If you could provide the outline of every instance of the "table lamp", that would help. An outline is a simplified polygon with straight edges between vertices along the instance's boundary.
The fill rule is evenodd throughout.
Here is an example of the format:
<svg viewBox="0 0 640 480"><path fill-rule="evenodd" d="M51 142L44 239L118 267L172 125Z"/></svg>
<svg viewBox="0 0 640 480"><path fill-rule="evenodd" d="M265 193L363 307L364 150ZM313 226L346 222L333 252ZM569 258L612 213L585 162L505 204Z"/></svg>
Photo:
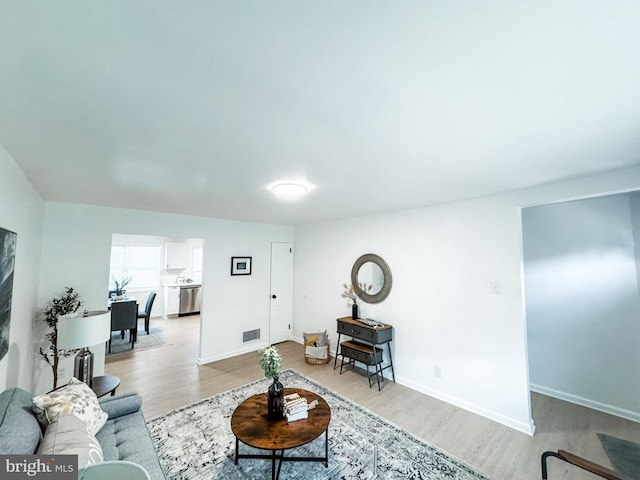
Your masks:
<svg viewBox="0 0 640 480"><path fill-rule="evenodd" d="M58 318L58 324L57 349L62 350L68 350L79 349L74 362L74 377L92 386L93 372L93 353L88 349L91 346L106 342L111 337L111 313L107 310L99 311L86 311L79 313L63 315Z"/></svg>

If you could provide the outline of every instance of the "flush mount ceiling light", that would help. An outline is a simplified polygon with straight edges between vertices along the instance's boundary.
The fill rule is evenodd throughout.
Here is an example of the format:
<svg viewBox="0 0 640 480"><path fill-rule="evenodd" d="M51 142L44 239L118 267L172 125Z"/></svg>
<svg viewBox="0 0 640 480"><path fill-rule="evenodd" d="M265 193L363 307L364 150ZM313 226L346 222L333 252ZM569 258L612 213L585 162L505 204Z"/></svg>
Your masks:
<svg viewBox="0 0 640 480"><path fill-rule="evenodd" d="M274 194L291 196L307 194L308 188L301 184L288 182L290 183L279 183L271 187Z"/></svg>

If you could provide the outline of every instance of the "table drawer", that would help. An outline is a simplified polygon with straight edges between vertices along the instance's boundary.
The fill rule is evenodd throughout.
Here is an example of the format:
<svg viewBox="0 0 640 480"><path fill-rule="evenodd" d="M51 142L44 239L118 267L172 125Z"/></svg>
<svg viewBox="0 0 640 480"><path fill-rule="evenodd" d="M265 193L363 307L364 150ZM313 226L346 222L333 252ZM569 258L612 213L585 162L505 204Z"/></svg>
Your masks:
<svg viewBox="0 0 640 480"><path fill-rule="evenodd" d="M350 358L368 365L375 365L382 362L383 350L380 348L367 345L352 341L347 341L340 344L342 356Z"/></svg>
<svg viewBox="0 0 640 480"><path fill-rule="evenodd" d="M350 336L374 343L375 343L376 332L370 328L362 327L347 323L338 321L338 333Z"/></svg>
<svg viewBox="0 0 640 480"><path fill-rule="evenodd" d="M346 335L375 344L381 344L392 340L392 328L388 326L384 328L375 328L360 324L355 321L343 321L338 318L337 325L337 332L340 334Z"/></svg>

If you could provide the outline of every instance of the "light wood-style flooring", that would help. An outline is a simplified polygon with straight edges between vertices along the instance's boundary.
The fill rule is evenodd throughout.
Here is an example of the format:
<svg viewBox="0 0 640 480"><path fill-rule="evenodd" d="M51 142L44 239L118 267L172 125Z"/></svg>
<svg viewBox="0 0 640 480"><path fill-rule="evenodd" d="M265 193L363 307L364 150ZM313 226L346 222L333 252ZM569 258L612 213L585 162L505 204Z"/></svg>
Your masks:
<svg viewBox="0 0 640 480"><path fill-rule="evenodd" d="M290 341L277 345L283 356L283 368L292 368L347 397L463 461L493 480L541 479L540 456L543 451L564 449L611 467L596 434L600 432L640 443L640 424L538 394L532 394L533 413L536 429L534 437L524 434L482 417L415 391L397 383L386 382L381 392L369 387L366 378L357 372L347 371L341 375L333 367L333 361L325 365L310 365L305 362L303 345ZM121 385L117 392L136 391L143 396L143 410L147 419L165 414L174 409L261 378L262 372L255 352L204 365L196 364L199 348L199 316L171 319L153 318L151 322L163 328L171 344L150 350L136 351L107 358L104 373L121 377ZM584 480L601 478L552 459L549 468L549 479ZM138 335L146 335L141 327Z"/></svg>

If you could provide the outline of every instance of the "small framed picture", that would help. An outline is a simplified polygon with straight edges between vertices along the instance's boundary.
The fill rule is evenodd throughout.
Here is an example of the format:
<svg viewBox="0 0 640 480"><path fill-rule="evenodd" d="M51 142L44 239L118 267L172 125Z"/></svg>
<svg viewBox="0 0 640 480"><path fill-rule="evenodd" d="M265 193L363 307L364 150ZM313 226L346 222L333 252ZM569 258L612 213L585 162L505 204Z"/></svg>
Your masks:
<svg viewBox="0 0 640 480"><path fill-rule="evenodd" d="M231 275L251 275L251 267L252 257L231 257Z"/></svg>

